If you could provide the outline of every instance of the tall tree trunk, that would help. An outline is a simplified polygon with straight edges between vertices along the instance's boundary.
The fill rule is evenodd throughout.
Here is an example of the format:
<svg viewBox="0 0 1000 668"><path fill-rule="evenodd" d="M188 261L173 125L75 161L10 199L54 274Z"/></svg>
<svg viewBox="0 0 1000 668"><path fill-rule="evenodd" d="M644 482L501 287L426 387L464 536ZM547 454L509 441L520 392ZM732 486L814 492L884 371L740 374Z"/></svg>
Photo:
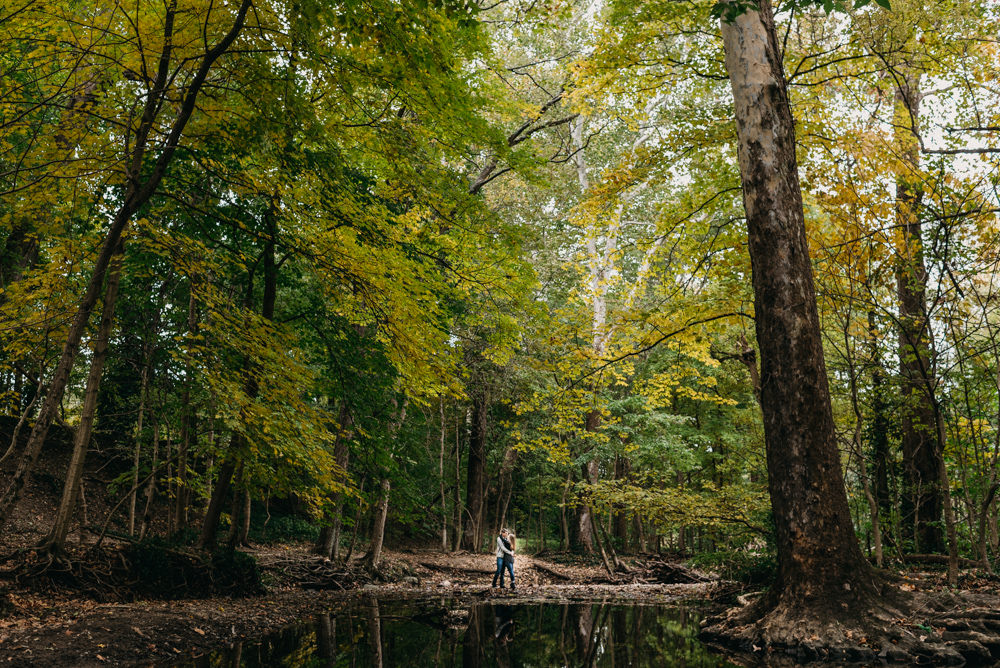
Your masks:
<svg viewBox="0 0 1000 668"><path fill-rule="evenodd" d="M628 514L622 510L618 510L613 515L613 529L612 534L614 539L618 544L623 552L627 552L628 548ZM618 454L615 459L615 478L619 484L623 484L629 478L630 462L624 455Z"/></svg>
<svg viewBox="0 0 1000 668"><path fill-rule="evenodd" d="M775 584L765 599L744 613L759 621L747 629L736 622L731 626L706 630L706 634L758 640L770 646L805 642L794 634L805 624L826 625L841 617L861 618L876 595L877 583L854 534L836 440L795 154L795 133L769 0L760 0L758 9L748 9L730 22L722 20L725 65L732 85L738 141L738 156L746 215L755 304L755 327L761 362L761 396L769 490L775 524L778 570Z"/></svg>
<svg viewBox="0 0 1000 668"><path fill-rule="evenodd" d="M567 478L562 488L560 504L560 526L561 530L560 537L560 550L565 551L569 549L571 542L569 523L567 516L567 498L572 482L572 473L567 473Z"/></svg>
<svg viewBox="0 0 1000 668"><path fill-rule="evenodd" d="M184 385L181 400L181 410L182 410L180 440L178 455L178 470L174 514L174 525L178 531L187 526L190 497L189 474L189 453L192 442L196 440L195 416L194 409L191 405L190 383ZM197 314L194 283L189 282L189 296L187 330L189 335L195 335L197 327ZM186 371L189 378L193 377L193 370L189 360Z"/></svg>
<svg viewBox="0 0 1000 668"><path fill-rule="evenodd" d="M927 278L919 213L922 191L919 172L919 143L917 139L920 98L919 76L904 67L895 92L895 150L904 166L896 177L896 216L899 252L896 271L899 306L899 357L902 389L901 432L904 478L904 527L915 526L914 545L917 552L938 553L944 552L944 538L941 525L943 501L938 475L943 456L934 419L934 394L936 386L931 360L930 322L927 314L925 296Z"/></svg>
<svg viewBox="0 0 1000 668"><path fill-rule="evenodd" d="M139 492L139 472L143 426L148 398L148 382L150 370L149 358L145 356L141 374L140 395L140 402L135 433L135 441L133 451L133 489L130 494L128 519L129 531L130 536L134 535L135 529L138 496Z"/></svg>
<svg viewBox="0 0 1000 668"><path fill-rule="evenodd" d="M478 391L473 393L472 418L470 434L470 443L467 467L466 502L468 511L467 522L463 535L463 547L470 551L478 551L482 545L483 532L482 521L485 486L486 444L488 425L488 412L489 394L484 386Z"/></svg>
<svg viewBox="0 0 1000 668"><path fill-rule="evenodd" d="M948 476L943 455L938 458L938 477L937 482L940 487L947 537L948 557L947 583L952 587L958 587L958 550L956 520L951 496ZM938 438L938 442L942 444L946 442L945 422L941 403L935 400L933 406L933 412Z"/></svg>
<svg viewBox="0 0 1000 668"><path fill-rule="evenodd" d="M873 462L874 494L876 499L884 543L887 547L895 544L893 536L891 519L893 515L889 481L889 426L888 403L885 396L884 371L881 354L878 349L878 337L874 311L868 311L871 376L871 410L872 416L868 426Z"/></svg>
<svg viewBox="0 0 1000 668"><path fill-rule="evenodd" d="M146 490L144 506L139 528L138 535L139 540L143 540L146 536L151 525L152 514L152 505L155 497L157 461L159 446L159 425L154 418L153 431L152 456L151 472Z"/></svg>
<svg viewBox="0 0 1000 668"><path fill-rule="evenodd" d="M376 507L373 527L369 550L365 556L364 564L367 571L376 571L379 566L384 539L391 487L391 479L386 475L381 481L378 503ZM389 429L391 442L395 440L406 418L408 398L404 397L399 408L398 415ZM393 400L394 405L398 402Z"/></svg>
<svg viewBox="0 0 1000 668"><path fill-rule="evenodd" d="M461 494L461 433L459 413L459 407L456 401L455 412L455 456L454 460L455 464L454 472L453 499L453 545L455 550L459 550L463 540L463 504Z"/></svg>
<svg viewBox="0 0 1000 668"><path fill-rule="evenodd" d="M571 533L571 549L588 554L594 554L594 539L592 515L592 509L586 504L582 503L575 506L575 515ZM598 460L592 458L581 465L582 482L586 484L595 484L599 478ZM585 427L588 432L596 432L600 425L600 413L596 410L592 410L586 416Z"/></svg>
<svg viewBox="0 0 1000 668"><path fill-rule="evenodd" d="M513 482L512 475L517 459L517 450L512 447L508 447L503 456L499 473L498 472L497 499L496 528L497 532L503 527L507 525L506 518L513 490Z"/></svg>
<svg viewBox="0 0 1000 668"><path fill-rule="evenodd" d="M445 483L445 469L446 427L445 418L444 397L442 394L439 398L440 440L439 465L439 492L441 500L441 546L442 552L447 552L449 547L448 534L448 518L447 503Z"/></svg>
<svg viewBox="0 0 1000 668"><path fill-rule="evenodd" d="M70 524L81 489L81 482L86 455L91 437L103 368L107 357L110 339L113 328L115 304L118 296L121 272L123 248L120 242L110 263L100 323L94 346L93 356L86 386L80 422L74 436L74 446L64 485L63 494L50 531L44 542L45 549L57 554L63 551Z"/></svg>
<svg viewBox="0 0 1000 668"><path fill-rule="evenodd" d="M246 488L244 463L240 462L234 475L236 483L232 484L232 495L230 516L231 520L227 540L227 545L231 549L246 545L249 526L251 503L249 492Z"/></svg>
<svg viewBox="0 0 1000 668"><path fill-rule="evenodd" d="M453 494L453 548L456 550L460 549L463 539L463 504L461 494L461 437L460 420L458 414L458 405L456 402L455 433L455 459Z"/></svg>
<svg viewBox="0 0 1000 668"><path fill-rule="evenodd" d="M203 521L201 534L199 540L199 547L206 550L210 550L214 548L222 510L236 467L233 457L228 457L222 461ZM227 449L227 454L239 452L243 442L242 435L235 431L231 437L230 443Z"/></svg>
<svg viewBox="0 0 1000 668"><path fill-rule="evenodd" d="M365 566L368 571L376 571L380 562L383 544L392 481L388 478L383 478L380 484L379 498L376 506L372 534L372 538L369 550L365 556Z"/></svg>
<svg viewBox="0 0 1000 668"><path fill-rule="evenodd" d="M323 527L317 547L318 554L330 559L336 560L339 555L339 547L342 524L343 500L343 495L338 493L332 498L333 510L333 517L330 524ZM346 472L349 461L349 444L353 423L348 402L342 400L338 418L337 434L334 445L334 455L337 466Z"/></svg>

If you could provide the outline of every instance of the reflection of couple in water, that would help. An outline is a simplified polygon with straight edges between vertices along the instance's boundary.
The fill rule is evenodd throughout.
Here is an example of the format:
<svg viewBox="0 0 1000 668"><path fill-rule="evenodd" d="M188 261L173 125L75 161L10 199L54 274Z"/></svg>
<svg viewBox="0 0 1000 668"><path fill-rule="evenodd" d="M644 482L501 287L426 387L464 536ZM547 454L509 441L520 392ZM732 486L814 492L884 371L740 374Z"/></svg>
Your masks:
<svg viewBox="0 0 1000 668"><path fill-rule="evenodd" d="M515 627L512 606L500 605L493 606L495 627L494 634L494 640L502 646L513 640Z"/></svg>

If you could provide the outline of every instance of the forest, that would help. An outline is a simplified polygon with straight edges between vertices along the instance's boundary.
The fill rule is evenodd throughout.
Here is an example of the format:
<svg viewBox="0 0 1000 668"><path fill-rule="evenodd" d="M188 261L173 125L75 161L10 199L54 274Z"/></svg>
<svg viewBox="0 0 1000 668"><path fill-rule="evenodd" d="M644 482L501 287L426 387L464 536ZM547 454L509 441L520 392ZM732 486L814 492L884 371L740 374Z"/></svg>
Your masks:
<svg viewBox="0 0 1000 668"><path fill-rule="evenodd" d="M176 585L179 597L260 595L257 568L266 562L338 591L417 579L406 559L480 563L486 590L499 530L509 528L535 572L570 581L575 566L619 585L655 565L741 586L702 622L701 639L732 651L791 652L799 659L981 662L1000 660L1000 528L1000 4L989 0L75 0L11 0L0 3L0 605L16 628L0 627L0 656L39 619L26 601L155 599Z"/></svg>

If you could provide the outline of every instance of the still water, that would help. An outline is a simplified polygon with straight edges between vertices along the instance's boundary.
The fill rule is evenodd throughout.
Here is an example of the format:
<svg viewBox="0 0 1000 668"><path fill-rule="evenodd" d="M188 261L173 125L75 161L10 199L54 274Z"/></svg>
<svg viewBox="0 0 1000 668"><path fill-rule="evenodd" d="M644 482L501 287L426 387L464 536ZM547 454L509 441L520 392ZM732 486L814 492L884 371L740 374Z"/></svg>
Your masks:
<svg viewBox="0 0 1000 668"><path fill-rule="evenodd" d="M699 611L679 606L659 606L592 603L553 603L508 605L485 603L466 608L452 608L447 600L381 602L371 598L327 613L254 642L247 641L181 665L188 667L340 667L441 666L471 668L533 666L641 667L648 666L712 667L734 665L703 647L696 639Z"/></svg>

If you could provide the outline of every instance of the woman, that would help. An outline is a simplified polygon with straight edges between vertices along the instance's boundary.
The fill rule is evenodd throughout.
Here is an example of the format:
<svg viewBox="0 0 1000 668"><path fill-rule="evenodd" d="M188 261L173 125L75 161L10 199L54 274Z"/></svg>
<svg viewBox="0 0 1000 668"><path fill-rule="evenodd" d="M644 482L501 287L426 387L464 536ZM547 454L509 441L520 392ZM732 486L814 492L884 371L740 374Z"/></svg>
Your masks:
<svg viewBox="0 0 1000 668"><path fill-rule="evenodd" d="M508 536L514 536L505 528L503 528L497 538L496 547L497 568L493 578L492 587L496 588L498 576L500 581L500 589L504 588L504 570L509 570L512 590L516 589L514 581L513 565L514 555L514 549L511 543L508 539Z"/></svg>
<svg viewBox="0 0 1000 668"><path fill-rule="evenodd" d="M507 536L510 547L510 554L504 556L504 564L510 575L511 591L516 589L514 578L514 556L516 552L516 537L514 532L508 530L508 534Z"/></svg>

